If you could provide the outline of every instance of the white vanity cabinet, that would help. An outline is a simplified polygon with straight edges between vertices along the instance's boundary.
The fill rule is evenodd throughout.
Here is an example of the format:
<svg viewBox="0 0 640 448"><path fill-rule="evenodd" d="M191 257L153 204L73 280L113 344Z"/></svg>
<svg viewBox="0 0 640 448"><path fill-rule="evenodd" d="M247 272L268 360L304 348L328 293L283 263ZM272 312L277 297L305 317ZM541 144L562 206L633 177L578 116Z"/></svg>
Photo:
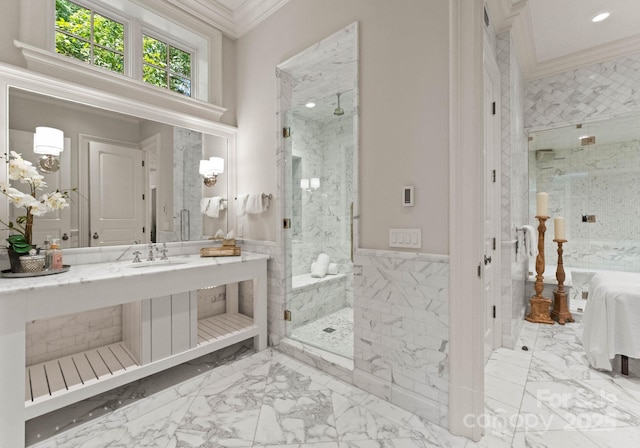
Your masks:
<svg viewBox="0 0 640 448"><path fill-rule="evenodd" d="M253 338L256 351L267 347L267 255L246 253L239 257L204 258L194 255L180 257L184 263L134 268L127 262L100 263L74 266L66 273L40 277L0 280L0 394L0 447L24 447L24 421L247 339ZM25 322L106 307L123 304L122 341L25 368ZM227 306L225 314L198 320L196 291L214 285L227 285ZM238 314L238 281L254 281L253 317Z"/></svg>

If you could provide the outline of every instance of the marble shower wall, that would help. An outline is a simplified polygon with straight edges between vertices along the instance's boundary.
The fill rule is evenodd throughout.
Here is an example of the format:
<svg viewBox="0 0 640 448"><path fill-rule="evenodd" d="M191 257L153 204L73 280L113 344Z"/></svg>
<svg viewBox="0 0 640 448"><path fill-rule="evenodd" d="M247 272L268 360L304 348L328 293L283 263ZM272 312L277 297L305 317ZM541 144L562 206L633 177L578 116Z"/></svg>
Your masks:
<svg viewBox="0 0 640 448"><path fill-rule="evenodd" d="M565 177L558 176L557 181L574 190L560 192L562 202L566 203L568 197L572 197L572 209L565 212L572 214L568 223L569 241L563 255L565 263L576 266L586 265L602 269L640 270L639 244L637 239L611 234L617 226L633 232L631 210L618 210L631 202L618 202L619 198L604 190L616 184L615 189L624 197L630 198L634 187L632 163L637 159L628 159L624 169L616 176L620 182L613 182L614 171L621 169L615 153L624 149L612 149L614 156L610 163L604 160L597 162L598 156L590 155L591 161L584 159L579 162L580 154L572 154L571 159L582 165L582 173L570 181ZM525 126L527 130L549 129L640 113L640 52L632 55L547 77L528 81L525 92ZM576 190L581 178L586 181L591 176L599 192L590 191L591 203L580 203L587 208L578 212L578 197L581 193ZM595 214L600 221L585 227L576 222L575 213ZM551 254L547 264L556 263L556 248L546 248L545 253ZM530 198L534 198L538 186L532 177L530 189ZM561 208L550 199L550 213L558 213ZM567 167L564 161L557 169L578 173L578 169ZM606 162L606 170L599 175L593 170ZM610 216L605 215L616 213L622 220L610 221ZM537 179L540 174L532 170L532 176ZM560 183L551 188L560 189ZM617 203L623 206L613 209ZM530 157L532 168L534 158Z"/></svg>
<svg viewBox="0 0 640 448"><path fill-rule="evenodd" d="M298 216L299 228L293 228L293 251L292 268L294 276L310 273L310 267L320 253L327 253L333 262L339 264L339 273L350 273L350 206L353 196L353 119L352 115L320 117L320 119L308 119L293 113L292 120L292 149L294 157L299 157L299 177L305 179L320 178L320 188L302 192L298 181L293 187L294 193L293 215Z"/></svg>
<svg viewBox="0 0 640 448"><path fill-rule="evenodd" d="M530 159L535 166L536 186L539 191L547 191L551 199L549 211L551 216L565 216L568 243L564 247L563 259L565 264L572 267L635 271L640 271L640 211L634 205L640 195L640 140L613 144L599 144L554 151L554 158L548 158L538 161L532 152ZM545 241L546 265L557 264L557 247L548 237ZM581 219L583 213L596 215L596 223L583 223ZM548 226L549 230L553 231L552 225Z"/></svg>
<svg viewBox="0 0 640 448"><path fill-rule="evenodd" d="M174 232L158 231L158 241L182 241L181 228L181 210L185 209L189 211L189 240L199 240L203 234L203 219L200 210L200 202L202 194L202 181L199 173L199 164L202 157L202 134L191 130L178 127L174 127L173 176L174 188L173 204L174 208L173 221Z"/></svg>
<svg viewBox="0 0 640 448"><path fill-rule="evenodd" d="M513 348L520 332L528 299L525 294L525 281L527 276L528 260L523 249L522 233L515 230L527 222L528 216L527 204L528 192L527 174L528 162L527 143L523 121L524 81L517 58L515 47L509 31L496 35L496 57L501 76L501 202L502 206L501 251L502 260L501 265L501 294L502 344L506 347Z"/></svg>

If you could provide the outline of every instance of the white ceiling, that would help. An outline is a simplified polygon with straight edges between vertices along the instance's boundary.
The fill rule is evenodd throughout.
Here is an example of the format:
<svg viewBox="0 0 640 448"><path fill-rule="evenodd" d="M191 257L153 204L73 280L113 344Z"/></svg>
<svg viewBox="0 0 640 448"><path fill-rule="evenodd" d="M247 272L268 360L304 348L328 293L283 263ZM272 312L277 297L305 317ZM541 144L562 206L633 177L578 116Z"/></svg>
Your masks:
<svg viewBox="0 0 640 448"><path fill-rule="evenodd" d="M536 58L539 63L562 57L590 49L604 44L608 44L640 34L640 0L529 0L529 4ZM607 11L611 13L610 17L602 22L596 23L591 22L592 17L603 11Z"/></svg>
<svg viewBox="0 0 640 448"><path fill-rule="evenodd" d="M640 51L640 0L486 0L493 27L499 33L507 30L511 30L524 76L528 79L543 77L592 64L625 56ZM599 23L592 23L591 18L601 11L609 11L612 15L606 20Z"/></svg>
<svg viewBox="0 0 640 448"><path fill-rule="evenodd" d="M493 24L497 32L512 29L524 75L529 79L548 75L640 51L640 0L486 0ZM217 27L232 38L240 37L283 6L289 0L165 0L199 17ZM605 10L611 12L611 16L603 22L593 24L590 19L596 14Z"/></svg>

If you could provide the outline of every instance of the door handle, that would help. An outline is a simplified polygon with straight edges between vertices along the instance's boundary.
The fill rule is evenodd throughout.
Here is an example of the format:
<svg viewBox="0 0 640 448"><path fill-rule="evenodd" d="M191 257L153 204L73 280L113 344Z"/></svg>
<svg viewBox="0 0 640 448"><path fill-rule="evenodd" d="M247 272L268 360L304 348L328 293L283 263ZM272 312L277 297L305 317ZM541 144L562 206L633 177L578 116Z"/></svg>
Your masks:
<svg viewBox="0 0 640 448"><path fill-rule="evenodd" d="M68 233L64 233L62 236L62 240L67 241L69 238L70 237L66 234Z"/></svg>
<svg viewBox="0 0 640 448"><path fill-rule="evenodd" d="M484 262L485 266L491 263L492 259L490 255L488 258L485 254L484 256Z"/></svg>
<svg viewBox="0 0 640 448"><path fill-rule="evenodd" d="M99 235L96 233L98 232L94 232L93 236L91 237L94 239L99 239Z"/></svg>

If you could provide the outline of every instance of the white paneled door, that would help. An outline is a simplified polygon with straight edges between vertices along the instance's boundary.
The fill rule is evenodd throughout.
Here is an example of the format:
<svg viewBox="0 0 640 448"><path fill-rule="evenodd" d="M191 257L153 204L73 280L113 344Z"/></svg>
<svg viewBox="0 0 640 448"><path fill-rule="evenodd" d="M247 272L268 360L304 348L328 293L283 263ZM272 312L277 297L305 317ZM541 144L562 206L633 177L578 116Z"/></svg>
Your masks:
<svg viewBox="0 0 640 448"><path fill-rule="evenodd" d="M142 151L133 148L110 143L91 141L89 145L89 163L90 173L89 185L90 221L89 240L91 246L105 246L143 242L144 230L144 208L143 191L144 169L142 163Z"/></svg>
<svg viewBox="0 0 640 448"><path fill-rule="evenodd" d="M500 221L501 213L500 200L501 196L500 187L500 132L501 128L498 99L500 95L500 74L495 59L485 54L484 63L484 242L484 270L483 274L484 286L484 354L486 362L494 349L501 345L501 332L499 315L500 301Z"/></svg>

